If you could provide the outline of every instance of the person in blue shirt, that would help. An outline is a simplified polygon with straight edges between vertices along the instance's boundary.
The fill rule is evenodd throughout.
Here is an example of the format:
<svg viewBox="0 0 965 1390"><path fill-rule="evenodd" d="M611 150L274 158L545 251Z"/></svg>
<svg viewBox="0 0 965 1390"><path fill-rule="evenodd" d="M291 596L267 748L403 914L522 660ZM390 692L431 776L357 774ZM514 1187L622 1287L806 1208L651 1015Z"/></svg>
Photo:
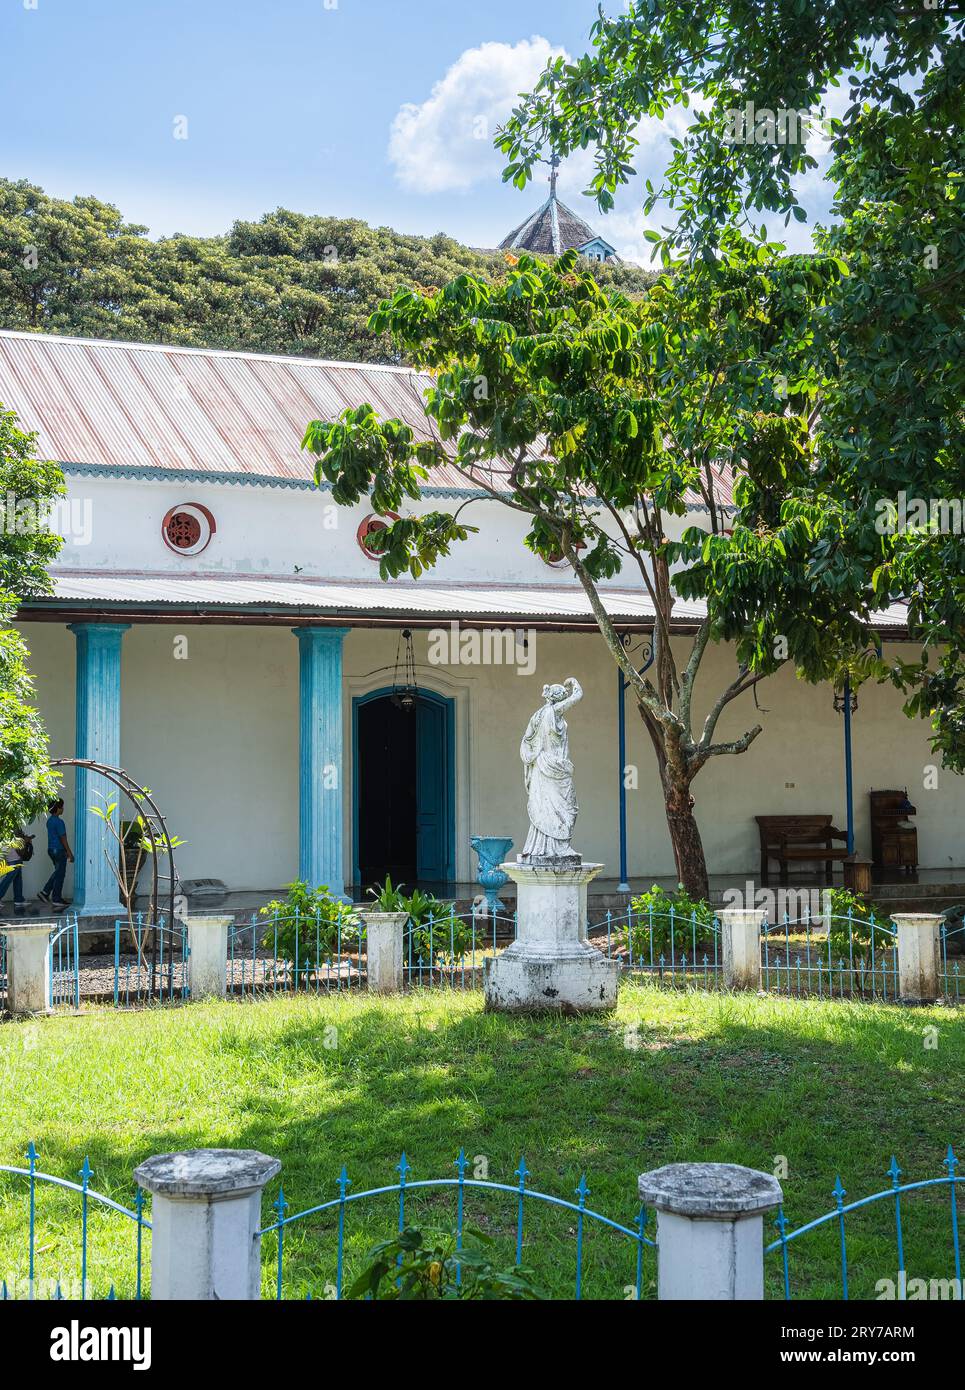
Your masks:
<svg viewBox="0 0 965 1390"><path fill-rule="evenodd" d="M63 899L63 888L67 863L75 860L67 839L66 826L61 814L65 805L61 798L49 804L49 815L47 820L48 854L54 866L53 872L47 882L37 895L39 899L50 904L56 909L64 909L68 905Z"/></svg>

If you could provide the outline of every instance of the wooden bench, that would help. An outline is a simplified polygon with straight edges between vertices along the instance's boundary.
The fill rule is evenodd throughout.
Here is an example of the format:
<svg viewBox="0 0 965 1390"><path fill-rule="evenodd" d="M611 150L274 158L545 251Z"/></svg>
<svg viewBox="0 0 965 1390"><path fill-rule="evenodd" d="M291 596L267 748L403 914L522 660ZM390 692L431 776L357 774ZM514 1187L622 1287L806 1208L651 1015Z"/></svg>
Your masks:
<svg viewBox="0 0 965 1390"><path fill-rule="evenodd" d="M770 857L776 859L780 866L780 882L787 883L789 862L825 862L826 884L833 883L833 862L849 858L848 850L835 848L832 841L847 841L847 833L833 826L831 815L799 815L769 815L756 817L760 836L762 885L767 885L769 877L768 869Z"/></svg>

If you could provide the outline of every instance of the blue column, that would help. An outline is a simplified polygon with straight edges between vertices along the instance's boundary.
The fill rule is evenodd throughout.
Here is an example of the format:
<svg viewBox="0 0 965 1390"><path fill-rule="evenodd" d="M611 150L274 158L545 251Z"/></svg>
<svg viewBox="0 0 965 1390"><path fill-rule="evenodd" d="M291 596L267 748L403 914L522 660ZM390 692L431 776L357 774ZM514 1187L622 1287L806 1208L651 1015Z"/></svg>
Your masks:
<svg viewBox="0 0 965 1390"><path fill-rule="evenodd" d="M627 850L627 814L625 777L626 755L626 722L625 691L628 683L622 671L618 668L617 672L618 688L618 755L619 777L619 877L618 891L629 893Z"/></svg>
<svg viewBox="0 0 965 1390"><path fill-rule="evenodd" d="M846 813L847 851L849 855L854 854L854 808L853 785L852 732L851 724L852 716L851 704L852 696L850 678L846 675L844 683L844 737L846 792Z"/></svg>
<svg viewBox="0 0 965 1390"><path fill-rule="evenodd" d="M76 699L75 756L115 766L120 763L121 641L130 624L77 623L68 626L76 636ZM119 802L113 818L118 829L124 812L119 791L102 776L77 768L75 781L74 872L73 904L79 915L118 914L122 911L118 888L109 857L119 851L102 821L90 811L93 805L105 810L111 802Z"/></svg>
<svg viewBox="0 0 965 1390"><path fill-rule="evenodd" d="M316 887L325 884L338 896L344 895L343 843L343 791L342 651L344 637L351 629L330 627L299 627L292 629L299 643L299 878Z"/></svg>

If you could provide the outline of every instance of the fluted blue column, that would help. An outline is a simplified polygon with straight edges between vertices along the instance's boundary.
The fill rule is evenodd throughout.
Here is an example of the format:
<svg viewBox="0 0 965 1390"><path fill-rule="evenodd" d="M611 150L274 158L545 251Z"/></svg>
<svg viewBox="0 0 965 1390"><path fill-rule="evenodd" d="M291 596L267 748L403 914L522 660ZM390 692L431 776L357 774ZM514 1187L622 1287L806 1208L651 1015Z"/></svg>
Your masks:
<svg viewBox="0 0 965 1390"><path fill-rule="evenodd" d="M75 756L117 767L120 760L121 662L121 638L131 624L76 623L69 626L76 636L76 703ZM113 818L119 831L123 812L119 790L101 776L78 767L75 780L74 873L73 904L80 915L116 914L122 911L118 888L109 857L118 855L117 845L101 820L91 812L92 805L104 810L113 801L119 802Z"/></svg>
<svg viewBox="0 0 965 1390"><path fill-rule="evenodd" d="M298 639L300 667L299 692L299 878L315 887L326 884L335 895L342 895L344 886L342 777L343 771L342 648L348 628L302 627L291 629Z"/></svg>

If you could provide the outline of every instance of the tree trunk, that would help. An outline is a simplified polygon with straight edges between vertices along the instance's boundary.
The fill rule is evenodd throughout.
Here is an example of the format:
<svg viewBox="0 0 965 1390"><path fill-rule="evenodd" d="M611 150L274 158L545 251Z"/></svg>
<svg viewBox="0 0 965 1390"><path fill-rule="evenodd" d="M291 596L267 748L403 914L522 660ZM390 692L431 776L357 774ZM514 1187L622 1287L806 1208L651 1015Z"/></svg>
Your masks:
<svg viewBox="0 0 965 1390"><path fill-rule="evenodd" d="M694 799L690 793L689 786L677 787L667 781L664 786L666 816L675 859L678 881L693 899L709 900L709 882L703 847L699 829L693 813Z"/></svg>

